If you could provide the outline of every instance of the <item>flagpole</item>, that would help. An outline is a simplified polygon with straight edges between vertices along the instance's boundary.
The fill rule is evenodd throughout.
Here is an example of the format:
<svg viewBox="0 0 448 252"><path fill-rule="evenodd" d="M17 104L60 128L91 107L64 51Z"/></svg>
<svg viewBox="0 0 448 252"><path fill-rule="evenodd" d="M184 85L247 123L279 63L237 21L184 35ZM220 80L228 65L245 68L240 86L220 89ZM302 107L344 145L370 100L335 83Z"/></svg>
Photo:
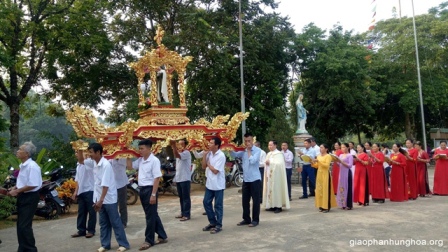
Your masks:
<svg viewBox="0 0 448 252"><path fill-rule="evenodd" d="M241 112L245 114L245 103L244 86L243 67L243 49L242 30L242 21L241 4L241 0L239 0L239 37L240 57L240 67L241 95L240 94L241 100ZM246 133L246 123L244 119L242 122L242 141L244 141L244 136Z"/></svg>
<svg viewBox="0 0 448 252"><path fill-rule="evenodd" d="M411 0L412 4L413 18L413 23L414 35L415 45L416 57L417 69L418 81L419 95L420 103L421 115L422 131L424 150L426 150L427 149L426 136L425 122L424 115L423 98L422 91L422 87L420 71L419 56L418 49L417 36L415 19L414 4L413 0Z"/></svg>

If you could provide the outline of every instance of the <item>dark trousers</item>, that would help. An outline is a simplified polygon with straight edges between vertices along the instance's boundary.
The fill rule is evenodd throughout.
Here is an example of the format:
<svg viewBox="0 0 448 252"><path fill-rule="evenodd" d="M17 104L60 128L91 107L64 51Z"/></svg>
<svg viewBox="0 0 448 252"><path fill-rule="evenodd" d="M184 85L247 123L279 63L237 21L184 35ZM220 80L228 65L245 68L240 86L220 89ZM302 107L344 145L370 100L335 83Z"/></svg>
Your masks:
<svg viewBox="0 0 448 252"><path fill-rule="evenodd" d="M389 166L385 168L385 172L387 183L387 184L390 188L390 177L391 167Z"/></svg>
<svg viewBox="0 0 448 252"><path fill-rule="evenodd" d="M312 165L303 165L303 168L301 173L302 179L303 196L307 197L308 196L307 189L307 179L309 179L310 196L315 194L315 182L316 184L315 170L317 170L310 166Z"/></svg>
<svg viewBox="0 0 448 252"><path fill-rule="evenodd" d="M261 182L260 197L260 204L262 203L263 193L264 177L264 167L259 167L260 172L261 176Z"/></svg>
<svg viewBox="0 0 448 252"><path fill-rule="evenodd" d="M247 223L251 223L252 221L258 223L259 223L260 207L260 199L259 197L261 189L261 183L260 179L252 182L243 182L242 189L242 194L243 220ZM251 197L253 202L252 209L252 220L251 222L250 211L250 201Z"/></svg>
<svg viewBox="0 0 448 252"><path fill-rule="evenodd" d="M32 227L32 223L33 219L39 200L39 192L30 192L28 193L22 193L18 196L17 201L17 211L18 215L17 220L17 235L19 247L18 248L18 252L32 252L37 251L35 244L35 240Z"/></svg>
<svg viewBox="0 0 448 252"><path fill-rule="evenodd" d="M181 215L184 217L190 218L191 206L190 192L191 182L189 181L185 181L183 182L176 182L178 194L179 194L179 197L181 209Z"/></svg>
<svg viewBox="0 0 448 252"><path fill-rule="evenodd" d="M223 210L223 204L224 190L218 190L216 191L207 189L206 187L205 196L204 194L203 204L205 211L206 211L208 220L210 225L222 228ZM213 204L213 198L214 200L214 207Z"/></svg>
<svg viewBox="0 0 448 252"><path fill-rule="evenodd" d="M97 218L97 215L93 207L93 191L90 191L79 194L77 197L78 199L78 208L77 225L78 233L83 236L86 235L86 232L93 234L95 234L95 230ZM89 217L87 222L87 215Z"/></svg>
<svg viewBox="0 0 448 252"><path fill-rule="evenodd" d="M153 190L153 186L145 186L141 187L140 194L140 198L142 206L144 210L146 219L145 242L150 243L153 247L155 244L155 233L158 233L158 238L163 239L167 239L167 235L165 231L162 223L157 211L158 201L157 199L155 204L150 204L150 198ZM156 200L158 197L158 192L156 195Z"/></svg>
<svg viewBox="0 0 448 252"><path fill-rule="evenodd" d="M117 189L117 200L120 217L121 220L124 227L127 227L128 218L127 205L127 186L125 185L124 187Z"/></svg>
<svg viewBox="0 0 448 252"><path fill-rule="evenodd" d="M287 184L289 199L291 199L291 182L292 172L292 168L286 168L286 172Z"/></svg>

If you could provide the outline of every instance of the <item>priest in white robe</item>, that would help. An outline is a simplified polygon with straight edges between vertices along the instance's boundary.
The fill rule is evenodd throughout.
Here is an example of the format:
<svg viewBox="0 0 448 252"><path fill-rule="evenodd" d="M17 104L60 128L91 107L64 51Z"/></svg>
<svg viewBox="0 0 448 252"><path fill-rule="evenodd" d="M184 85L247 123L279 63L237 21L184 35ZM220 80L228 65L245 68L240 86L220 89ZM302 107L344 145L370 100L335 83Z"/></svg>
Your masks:
<svg viewBox="0 0 448 252"><path fill-rule="evenodd" d="M263 190L263 203L267 211L273 211L277 213L282 212L282 207L289 209L290 205L287 187L286 172L285 162L283 154L277 149L277 145L276 141L270 141L268 146L270 151L266 157L266 164L264 177Z"/></svg>

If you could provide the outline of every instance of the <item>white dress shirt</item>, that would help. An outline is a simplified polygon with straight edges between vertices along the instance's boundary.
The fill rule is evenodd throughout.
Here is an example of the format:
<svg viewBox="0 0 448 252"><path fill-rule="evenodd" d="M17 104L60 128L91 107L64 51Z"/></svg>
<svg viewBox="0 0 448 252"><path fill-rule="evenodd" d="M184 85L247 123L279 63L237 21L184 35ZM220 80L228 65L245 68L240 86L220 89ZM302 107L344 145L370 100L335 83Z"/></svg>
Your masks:
<svg viewBox="0 0 448 252"><path fill-rule="evenodd" d="M99 160L99 163L95 163L93 170L95 180L94 191L93 199L94 203L100 200L102 193L103 187L108 187L106 195L104 199L103 204L112 204L117 203L117 191L115 179L113 169L109 161L103 157Z"/></svg>
<svg viewBox="0 0 448 252"><path fill-rule="evenodd" d="M92 191L94 190L94 180L93 169L89 168L88 166L83 164L77 163L77 165L75 179L78 185L78 190L77 195L79 195L82 193Z"/></svg>
<svg viewBox="0 0 448 252"><path fill-rule="evenodd" d="M284 155L285 161L285 165L286 169L290 169L292 168L292 164L294 157L293 153L288 149L285 151L282 150L282 154Z"/></svg>
<svg viewBox="0 0 448 252"><path fill-rule="evenodd" d="M320 146L316 144L314 147L312 147L315 151L316 156L320 155Z"/></svg>
<svg viewBox="0 0 448 252"><path fill-rule="evenodd" d="M260 148L261 151L260 154L259 168L263 168L265 167L266 153L265 151Z"/></svg>
<svg viewBox="0 0 448 252"><path fill-rule="evenodd" d="M193 152L195 158L198 159L203 158L203 154L204 152L203 151L199 152L195 150L191 151Z"/></svg>
<svg viewBox="0 0 448 252"><path fill-rule="evenodd" d="M179 152L180 158L176 158L176 172L175 176L173 180L175 182L180 182L191 181L191 155L189 151L188 150L184 150L181 152Z"/></svg>
<svg viewBox="0 0 448 252"><path fill-rule="evenodd" d="M153 186L154 184L154 179L161 177L162 177L161 169L160 160L151 153L149 157L145 160L141 157L134 161L133 160L132 167L135 169L139 170L138 179L138 185L141 186Z"/></svg>
<svg viewBox="0 0 448 252"><path fill-rule="evenodd" d="M129 183L127 174L126 173L126 159L122 159L113 159L108 161L111 163L114 173L116 184L117 189L119 189L126 186Z"/></svg>
<svg viewBox="0 0 448 252"><path fill-rule="evenodd" d="M20 169L16 184L17 189L24 188L22 187L29 186L34 186L36 187L31 190L24 193L38 191L42 186L42 181L41 170L37 163L30 158L23 163L19 165Z"/></svg>
<svg viewBox="0 0 448 252"><path fill-rule="evenodd" d="M206 183L206 188L210 190L216 191L225 189L225 172L224 168L225 166L226 158L224 154L221 150L217 150L214 155L210 150L206 158L209 163L210 161L210 165L214 167L218 172L219 173L215 174L208 168L206 170L206 174L207 178Z"/></svg>

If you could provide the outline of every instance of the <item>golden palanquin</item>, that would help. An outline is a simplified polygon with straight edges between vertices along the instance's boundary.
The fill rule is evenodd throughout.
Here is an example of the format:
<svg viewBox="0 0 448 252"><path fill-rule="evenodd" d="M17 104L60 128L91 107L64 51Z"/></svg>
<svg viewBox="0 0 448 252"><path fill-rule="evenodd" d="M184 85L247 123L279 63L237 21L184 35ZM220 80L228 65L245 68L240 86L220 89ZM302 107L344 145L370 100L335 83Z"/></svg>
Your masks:
<svg viewBox="0 0 448 252"><path fill-rule="evenodd" d="M158 47L148 52L138 61L130 64L131 68L135 71L138 78L139 107L144 109L138 113L140 117L137 121L129 120L116 127L106 127L98 122L91 111L77 106L66 112L67 119L72 125L78 137L92 138L103 145L104 155L107 159L139 156L138 152L132 144L134 140L143 139L150 139L154 142L153 149L154 154L160 152L162 148L168 146L171 140L187 139L189 142L188 149L206 149L208 141L213 137L219 137L222 141L222 149L243 149L232 142L242 121L248 117L249 113L236 113L229 121L230 115L216 117L210 122L202 118L192 124L186 114L188 109L185 100L185 90L184 77L187 65L193 58L189 56L183 57L176 52L168 50L162 43L164 31L159 25L155 38ZM159 103L158 97L157 74L162 65L165 68L169 102ZM179 107L173 107L172 80L174 73L177 73L177 78L179 101ZM139 88L148 74L150 78L150 88L149 97L145 98L144 91ZM146 108L149 103L150 107Z"/></svg>

